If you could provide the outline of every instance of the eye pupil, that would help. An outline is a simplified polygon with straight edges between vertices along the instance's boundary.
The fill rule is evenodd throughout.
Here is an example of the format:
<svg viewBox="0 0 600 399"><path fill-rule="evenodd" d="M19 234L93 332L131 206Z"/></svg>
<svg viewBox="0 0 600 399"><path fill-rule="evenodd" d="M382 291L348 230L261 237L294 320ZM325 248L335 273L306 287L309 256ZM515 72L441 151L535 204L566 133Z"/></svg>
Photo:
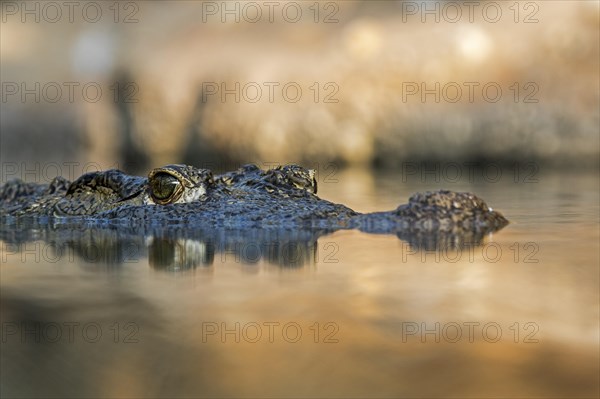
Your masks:
<svg viewBox="0 0 600 399"><path fill-rule="evenodd" d="M150 183L151 183L152 194L155 199L162 200L166 200L170 198L174 193L179 182L176 178L166 173L157 173L153 178Z"/></svg>

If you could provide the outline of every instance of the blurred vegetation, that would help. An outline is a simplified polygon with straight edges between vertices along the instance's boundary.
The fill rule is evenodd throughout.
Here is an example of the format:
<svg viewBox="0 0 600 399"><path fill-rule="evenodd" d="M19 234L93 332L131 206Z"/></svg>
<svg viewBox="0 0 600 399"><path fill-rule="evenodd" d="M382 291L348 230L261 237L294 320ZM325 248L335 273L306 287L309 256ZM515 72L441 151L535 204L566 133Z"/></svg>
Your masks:
<svg viewBox="0 0 600 399"><path fill-rule="evenodd" d="M537 10L519 2L519 13L502 3L503 17L495 24L482 18L481 8L476 9L471 23L465 9L457 22L448 21L456 15L439 1L440 21L409 8L422 2L346 1L320 3L318 17L308 2L300 2L304 15L293 24L276 12L271 23L265 15L256 23L212 13L223 2L126 2L118 15L104 3L100 20L92 24L75 11L73 23L65 15L57 23L22 15L2 3L1 54L3 91L0 152L3 162L96 162L107 167L118 166L128 171L143 170L151 165L182 162L224 170L240 163L336 162L343 164L395 168L405 161L534 161L558 167L598 166L599 149L599 2L566 1L534 2ZM7 94L14 86L32 88L39 82L42 99L37 103L33 95ZM42 90L50 81L64 88L61 99L53 103ZM102 97L94 103L81 92L89 81L102 88ZM297 102L287 99L281 88L291 83L303 91ZM72 102L68 97L65 82L77 82ZM238 84L239 103L231 93L221 97L222 88L234 91ZM245 3L228 2L233 10ZM495 102L497 86L503 91ZM258 86L263 95L255 101Z"/></svg>

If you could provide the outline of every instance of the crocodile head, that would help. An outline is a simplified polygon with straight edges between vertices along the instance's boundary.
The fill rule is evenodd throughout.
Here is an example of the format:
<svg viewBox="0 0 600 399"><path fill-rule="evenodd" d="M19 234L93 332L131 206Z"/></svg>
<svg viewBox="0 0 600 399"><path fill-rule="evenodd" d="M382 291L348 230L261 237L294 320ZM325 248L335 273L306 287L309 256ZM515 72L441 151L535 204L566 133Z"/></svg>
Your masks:
<svg viewBox="0 0 600 399"><path fill-rule="evenodd" d="M509 222L498 212L493 210L482 200L473 194L441 190L413 195L408 203L390 211L361 214L343 205L331 203L316 196L317 187L314 171L295 165L280 166L265 171L254 165L246 165L235 171L214 177L211 171L179 164L169 165L151 170L147 177L130 176L118 170L99 171L85 174L70 184L66 179L57 178L49 185L14 181L0 187L0 220L5 216L84 216L91 223L95 217L103 221L111 220L128 225L144 226L182 223L191 226L214 227L232 226L239 228L270 226L323 228L333 230L356 228L369 233L394 233L412 243L428 248L442 244L481 243L485 234L501 229Z"/></svg>

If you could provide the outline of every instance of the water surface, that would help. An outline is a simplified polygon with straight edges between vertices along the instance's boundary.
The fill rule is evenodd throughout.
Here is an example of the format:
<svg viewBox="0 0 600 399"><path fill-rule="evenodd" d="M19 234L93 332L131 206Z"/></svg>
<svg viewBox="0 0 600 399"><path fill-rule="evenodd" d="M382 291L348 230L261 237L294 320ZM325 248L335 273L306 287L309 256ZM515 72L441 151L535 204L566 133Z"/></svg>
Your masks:
<svg viewBox="0 0 600 399"><path fill-rule="evenodd" d="M392 235L371 235L355 231L217 230L178 231L167 228L137 235L126 230L44 227L32 225L2 226L1 303L2 318L1 393L7 397L241 397L590 397L599 395L599 191L597 174L537 174L531 182L507 170L499 180L477 176L456 181L440 175L375 174L350 169L320 182L320 196L363 212L392 209L405 202L412 192L443 188L475 192L512 221L506 228L487 237L482 245L424 251Z"/></svg>

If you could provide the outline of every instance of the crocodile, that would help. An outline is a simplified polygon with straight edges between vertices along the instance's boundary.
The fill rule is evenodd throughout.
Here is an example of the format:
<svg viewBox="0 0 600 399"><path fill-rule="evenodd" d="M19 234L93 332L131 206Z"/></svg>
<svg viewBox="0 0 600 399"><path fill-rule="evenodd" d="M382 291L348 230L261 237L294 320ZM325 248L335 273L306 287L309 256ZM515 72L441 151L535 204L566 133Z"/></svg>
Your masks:
<svg viewBox="0 0 600 399"><path fill-rule="evenodd" d="M367 233L394 234L418 247L437 247L442 243L467 242L478 243L489 233L499 230L508 223L506 218L472 193L443 190L413 194L407 203L389 211L369 213L360 213L342 204L336 204L318 197L315 171L296 165L287 165L265 170L251 164L220 175L215 175L209 170L186 165L175 164L152 169L146 177L132 176L116 169L86 173L72 182L58 176L50 184L27 183L17 179L0 186L0 221L4 226L19 223L28 218L38 223L98 226L114 226L133 229L140 232L166 226L181 229L255 229L260 228L317 229L328 233L344 229L357 229Z"/></svg>

